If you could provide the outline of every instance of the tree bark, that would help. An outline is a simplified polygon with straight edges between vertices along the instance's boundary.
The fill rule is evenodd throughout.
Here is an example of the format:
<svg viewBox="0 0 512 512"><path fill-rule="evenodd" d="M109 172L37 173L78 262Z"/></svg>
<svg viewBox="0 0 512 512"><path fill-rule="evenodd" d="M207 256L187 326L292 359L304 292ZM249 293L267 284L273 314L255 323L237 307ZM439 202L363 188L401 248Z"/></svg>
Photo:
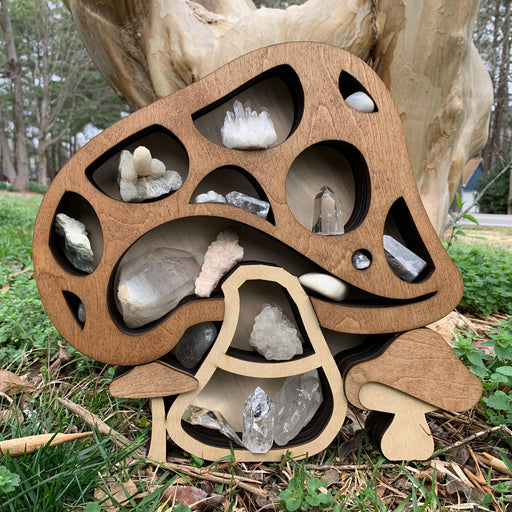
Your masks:
<svg viewBox="0 0 512 512"><path fill-rule="evenodd" d="M16 144L16 170L14 179L12 184L17 189L23 191L28 189L29 175L29 165L23 106L24 108L24 97L22 89L20 66L16 51L7 0L0 0L0 24L4 33L5 44L5 48L7 59L7 72L13 86L13 99L14 123Z"/></svg>
<svg viewBox="0 0 512 512"><path fill-rule="evenodd" d="M140 108L197 80L243 53L271 44L294 40L320 41L341 47L372 64L389 88L403 119L407 142L414 174L428 213L438 232L444 227L447 211L466 161L480 152L486 140L492 96L492 89L488 74L471 41L471 31L478 7L478 0L411 0L404 2L389 0L309 0L303 4L285 9L256 9L250 0L175 0L139 2L134 0L65 0L95 64L119 95L134 108Z"/></svg>

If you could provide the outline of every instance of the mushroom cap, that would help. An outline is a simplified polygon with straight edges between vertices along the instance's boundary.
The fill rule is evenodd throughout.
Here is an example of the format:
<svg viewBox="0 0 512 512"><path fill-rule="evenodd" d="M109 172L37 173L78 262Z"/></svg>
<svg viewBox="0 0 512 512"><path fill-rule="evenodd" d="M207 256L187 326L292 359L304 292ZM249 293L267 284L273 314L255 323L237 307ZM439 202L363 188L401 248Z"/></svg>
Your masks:
<svg viewBox="0 0 512 512"><path fill-rule="evenodd" d="M375 347L373 358L368 351L363 352L363 360L353 357L351 363L344 376L344 384L346 397L353 405L365 409L358 396L363 385L370 382L377 382L403 392L438 408L457 412L469 409L480 399L482 388L481 381L466 368L443 338L435 332L427 328L423 328L406 332L389 339L387 345Z"/></svg>

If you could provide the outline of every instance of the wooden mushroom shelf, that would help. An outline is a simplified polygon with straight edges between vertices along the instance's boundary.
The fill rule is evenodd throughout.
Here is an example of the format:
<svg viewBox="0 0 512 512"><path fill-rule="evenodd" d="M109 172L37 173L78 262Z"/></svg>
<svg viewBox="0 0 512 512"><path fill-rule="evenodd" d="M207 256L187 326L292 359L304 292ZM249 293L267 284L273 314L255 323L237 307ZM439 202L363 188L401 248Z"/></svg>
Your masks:
<svg viewBox="0 0 512 512"><path fill-rule="evenodd" d="M183 412L194 400L206 407L215 407L240 430L242 400L259 384L271 396L287 377L318 368L325 402L310 423L286 446L275 446L263 455L235 446L237 460L278 460L288 450L297 458L326 449L343 423L347 399L356 406L377 410L374 397L386 396L380 414L392 414L396 393L409 398L419 412L410 421L400 413L401 425L414 432L417 418L437 407L463 411L479 400L479 384L431 331L418 329L443 317L457 305L462 293L462 281L427 218L414 183L398 112L384 84L365 63L339 48L317 43L287 43L263 48L239 58L196 83L126 117L93 139L60 171L45 196L36 221L33 254L38 287L47 313L63 337L87 356L123 367L110 389L117 396L151 398L154 417L151 457L165 458L165 430L185 450L211 460L231 453L228 438L182 422ZM161 317L141 327L128 328L115 299L121 263L143 257L149 251L163 246L202 255L220 231L235 231L244 250L243 261L224 278L208 299L190 295ZM120 152L146 146L153 156L180 174L183 183L178 190L151 200L131 204L121 200L117 179ZM306 340L304 354L285 362L268 362L246 344L255 313L263 302L276 302L289 312ZM220 132L226 110L231 110L235 98L271 113L278 139L269 149L244 151L223 147ZM221 328L214 345L195 369L185 370L170 353L189 327L209 320ZM55 232L55 217L61 212L84 223L94 252L94 270L86 274L75 267L61 238ZM344 235L325 236L312 232L314 197L324 185L332 189L345 209ZM390 235L426 262L425 268L411 283L401 278L387 262L382 236ZM234 189L270 203L267 219L228 204L194 203L192 198L211 189L224 194ZM336 302L303 288L296 277L315 271L343 280L351 290L344 301ZM393 449L384 452L390 458L426 458L433 447L415 449L415 434L401 442L391 430ZM459 381L439 383L438 371L398 379L396 367L407 368L412 360L416 366L442 365L447 375L457 373ZM360 112L344 100L358 90L372 99L374 112ZM354 264L354 254L365 254L370 265L362 270ZM166 411L162 397L172 397L170 407Z"/></svg>

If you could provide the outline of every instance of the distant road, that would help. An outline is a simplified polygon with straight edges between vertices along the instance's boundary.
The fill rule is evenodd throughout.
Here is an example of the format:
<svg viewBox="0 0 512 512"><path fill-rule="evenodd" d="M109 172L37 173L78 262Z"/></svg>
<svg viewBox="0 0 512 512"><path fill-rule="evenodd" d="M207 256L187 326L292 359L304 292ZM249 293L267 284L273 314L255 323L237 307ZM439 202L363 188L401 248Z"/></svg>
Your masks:
<svg viewBox="0 0 512 512"><path fill-rule="evenodd" d="M512 215L496 214L474 213L470 213L479 221L480 225L502 227L512 227ZM475 225L475 224L462 218L462 224L469 225Z"/></svg>

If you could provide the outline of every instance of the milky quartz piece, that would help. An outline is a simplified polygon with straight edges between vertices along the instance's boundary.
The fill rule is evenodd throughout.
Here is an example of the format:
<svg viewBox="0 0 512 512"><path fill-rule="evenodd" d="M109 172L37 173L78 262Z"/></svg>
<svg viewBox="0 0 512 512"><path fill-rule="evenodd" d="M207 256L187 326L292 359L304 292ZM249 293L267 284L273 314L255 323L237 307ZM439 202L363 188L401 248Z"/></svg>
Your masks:
<svg viewBox="0 0 512 512"><path fill-rule="evenodd" d="M229 271L238 262L242 260L244 254L244 250L238 243L238 235L232 231L227 231L218 233L216 241L212 242L205 253L204 260L200 273L195 282L195 293L200 297L209 297L211 293L225 273Z"/></svg>
<svg viewBox="0 0 512 512"><path fill-rule="evenodd" d="M93 253L89 239L86 230L85 225L81 222L63 213L56 214L55 225L55 229L58 234L64 238L65 247L71 258L71 262L75 268L84 272L89 273L93 272L95 268L93 260Z"/></svg>
<svg viewBox="0 0 512 512"><path fill-rule="evenodd" d="M388 235L383 235L383 241L385 253L388 263L394 272L403 280L407 282L412 282L421 272L427 264L424 260L395 239Z"/></svg>
<svg viewBox="0 0 512 512"><path fill-rule="evenodd" d="M118 170L119 188L122 200L126 202L138 202L159 197L181 187L182 183L181 175L177 171L166 170L165 164L161 161L152 157L149 149L143 146L139 146L134 150L133 154L126 150L121 151Z"/></svg>
<svg viewBox="0 0 512 512"><path fill-rule="evenodd" d="M204 355L215 340L217 336L217 327L211 322L203 322L189 327L173 350L174 354L177 359L185 368L190 369L194 367L200 362Z"/></svg>
<svg viewBox="0 0 512 512"><path fill-rule="evenodd" d="M349 286L343 281L333 276L326 274L313 272L305 274L299 277L299 281L302 286L332 300L339 302L346 298L349 292Z"/></svg>
<svg viewBox="0 0 512 512"><path fill-rule="evenodd" d="M264 110L259 114L255 111L251 110L250 106L244 106L240 101L235 100L233 106L233 112L227 111L225 116L224 123L221 129L222 142L225 147L232 149L241 149L248 150L269 148L277 139L277 135L270 114Z"/></svg>
<svg viewBox="0 0 512 512"><path fill-rule="evenodd" d="M323 401L323 396L321 388L321 384L317 369L300 375L288 377L282 387L274 396L273 401L275 405L274 418L274 440L279 446L283 446L296 437L301 430L310 422Z"/></svg>
<svg viewBox="0 0 512 512"><path fill-rule="evenodd" d="M344 229L343 212L341 202L335 192L327 186L323 186L315 197L314 201L313 222L312 232L325 235L338 235L344 233Z"/></svg>
<svg viewBox="0 0 512 512"><path fill-rule="evenodd" d="M249 196L237 191L232 191L226 195L226 200L228 204L247 211L255 214L264 219L266 219L270 208L270 204L268 202Z"/></svg>
<svg viewBox="0 0 512 512"><path fill-rule="evenodd" d="M358 91L348 96L345 100L346 103L356 110L366 113L370 113L375 111L375 105L372 99L365 93L361 91Z"/></svg>
<svg viewBox="0 0 512 512"><path fill-rule="evenodd" d="M240 438L234 430L228 423L222 414L218 411L205 409L191 404L186 410L182 418L185 421L193 425L199 425L210 429L217 430L233 441L238 445L243 446L242 440Z"/></svg>
<svg viewBox="0 0 512 512"><path fill-rule="evenodd" d="M193 199L193 203L215 203L224 204L226 203L226 199L223 195L211 190L206 193L199 194Z"/></svg>
<svg viewBox="0 0 512 512"><path fill-rule="evenodd" d="M371 263L371 259L365 254L361 251L357 250L359 251L355 251L352 257L352 263L355 268L359 270L363 270L370 267Z"/></svg>
<svg viewBox="0 0 512 512"><path fill-rule="evenodd" d="M119 271L118 299L124 321L129 328L134 328L142 326L161 317L171 310L186 296L194 293L194 282L199 273L199 265L193 255L183 250L161 247L150 251L134 259L121 263Z"/></svg>
<svg viewBox="0 0 512 512"><path fill-rule="evenodd" d="M244 446L253 453L266 453L272 448L273 442L274 418L274 405L263 389L258 386L255 390L247 399L244 405L243 414L243 424L242 441Z"/></svg>
<svg viewBox="0 0 512 512"><path fill-rule="evenodd" d="M249 338L249 343L254 349L268 360L290 360L296 355L303 353L302 340L301 335L293 324L286 316L279 305L264 304L260 312L255 318L253 328Z"/></svg>

